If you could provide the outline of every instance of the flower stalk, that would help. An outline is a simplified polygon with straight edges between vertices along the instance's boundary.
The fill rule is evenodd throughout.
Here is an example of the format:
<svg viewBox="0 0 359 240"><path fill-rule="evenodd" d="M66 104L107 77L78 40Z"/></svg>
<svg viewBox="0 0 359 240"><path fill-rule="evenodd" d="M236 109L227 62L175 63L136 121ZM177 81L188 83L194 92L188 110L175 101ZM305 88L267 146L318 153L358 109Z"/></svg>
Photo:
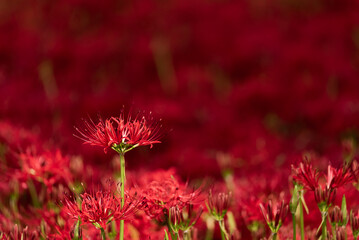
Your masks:
<svg viewBox="0 0 359 240"><path fill-rule="evenodd" d="M217 221L220 228L222 240L226 240L229 239L228 233L227 232L225 228L224 219L230 205L231 195L231 193L225 194L227 193L220 193L215 195L215 197L212 193L212 190L210 190L207 203L206 204L209 212L213 218Z"/></svg>
<svg viewBox="0 0 359 240"><path fill-rule="evenodd" d="M261 204L259 204L260 209L265 220L272 233L272 239L276 239L277 235L277 234L285 219L289 208L289 206L282 201L279 205L275 205L270 200L267 205L267 210L265 210L265 207Z"/></svg>
<svg viewBox="0 0 359 240"><path fill-rule="evenodd" d="M304 218L303 203L301 199L299 203L300 220L300 228L301 240L304 240L305 239L304 226Z"/></svg>
<svg viewBox="0 0 359 240"><path fill-rule="evenodd" d="M294 214L292 214L292 218L293 228L293 240L296 240L296 215Z"/></svg>
<svg viewBox="0 0 359 240"><path fill-rule="evenodd" d="M327 218L327 212L323 212L325 213L322 213L322 234L321 238L322 240L326 240L327 238L327 220L326 222Z"/></svg>
<svg viewBox="0 0 359 240"><path fill-rule="evenodd" d="M124 206L124 194L125 176L125 162L124 153L120 153L120 163L121 169L120 167L121 181L121 208L125 207ZM123 240L124 238L124 220L121 220L120 223L120 240Z"/></svg>
<svg viewBox="0 0 359 240"><path fill-rule="evenodd" d="M106 240L106 235L105 231L101 226L100 231L101 229L101 236L102 240Z"/></svg>
<svg viewBox="0 0 359 240"><path fill-rule="evenodd" d="M225 226L224 219L222 219L218 221L221 233L222 240L227 240L229 239L228 234L225 228Z"/></svg>

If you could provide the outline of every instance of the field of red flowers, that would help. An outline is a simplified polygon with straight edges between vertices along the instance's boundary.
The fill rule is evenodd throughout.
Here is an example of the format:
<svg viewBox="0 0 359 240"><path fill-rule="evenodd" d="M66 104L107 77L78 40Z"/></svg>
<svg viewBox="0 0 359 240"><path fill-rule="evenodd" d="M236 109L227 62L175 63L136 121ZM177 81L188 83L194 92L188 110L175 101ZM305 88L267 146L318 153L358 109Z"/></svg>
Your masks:
<svg viewBox="0 0 359 240"><path fill-rule="evenodd" d="M136 0L131 1L111 0L0 0L0 239L103 239L164 240L330 239L357 239L359 235L359 78L359 1L351 0Z"/></svg>

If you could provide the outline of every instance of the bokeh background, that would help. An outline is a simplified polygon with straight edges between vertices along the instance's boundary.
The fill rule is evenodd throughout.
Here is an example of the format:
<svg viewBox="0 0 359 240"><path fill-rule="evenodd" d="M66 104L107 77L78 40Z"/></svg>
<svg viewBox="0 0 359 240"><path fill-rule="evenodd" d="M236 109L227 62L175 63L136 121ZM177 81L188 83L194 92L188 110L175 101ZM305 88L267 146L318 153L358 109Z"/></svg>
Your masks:
<svg viewBox="0 0 359 240"><path fill-rule="evenodd" d="M206 177L220 180L227 169L247 181L264 181L258 185L266 189L287 188L291 164L298 162L303 152L311 151L325 158L324 168L330 161L334 165L342 162L343 142L347 139L357 140L359 123L359 2L351 0L168 0L99 1L95 0L13 0L0 2L0 112L2 137L12 129L25 129L43 139L44 145L55 147L72 156L79 156L83 161L104 169L111 167L112 153L104 154L103 149L87 146L74 136L74 126L81 127L85 118L118 116L123 108L135 114L139 111L152 112L157 119L162 119L164 132L163 143L127 154L128 171L139 169L165 169L173 167L183 179L198 179Z"/></svg>

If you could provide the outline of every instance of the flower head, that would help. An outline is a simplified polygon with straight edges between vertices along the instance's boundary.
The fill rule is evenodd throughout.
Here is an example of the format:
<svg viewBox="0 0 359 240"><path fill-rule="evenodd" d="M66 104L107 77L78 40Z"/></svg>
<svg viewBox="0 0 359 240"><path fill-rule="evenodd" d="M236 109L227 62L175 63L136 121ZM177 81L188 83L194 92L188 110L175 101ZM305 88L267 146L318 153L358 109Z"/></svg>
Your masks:
<svg viewBox="0 0 359 240"><path fill-rule="evenodd" d="M150 116L147 119L144 115L140 118L138 114L133 120L129 116L126 121L123 113L118 117L114 117L104 120L101 117L97 123L96 123L91 120L84 122L85 126L82 130L75 128L80 135L79 138L83 140L85 144L103 147L105 152L110 148L114 149L115 151L124 153L131 150L136 147L141 146L149 145L152 147L153 144L158 143L161 136L160 131L161 125Z"/></svg>
<svg viewBox="0 0 359 240"><path fill-rule="evenodd" d="M146 206L145 210L146 214L153 218L159 219L164 216L162 214L168 215L169 208L176 206L180 209L184 207L189 204L197 204L199 198L201 194L201 190L190 191L187 189L187 185L180 184L177 180L173 178L165 179L161 181L153 181L143 188L142 193L145 200Z"/></svg>
<svg viewBox="0 0 359 240"><path fill-rule="evenodd" d="M209 193L208 197L208 201L207 206L208 210L213 217L218 221L222 220L225 216L229 207L231 198L231 193L225 194L227 193L219 193L215 195L212 194L212 190L210 190Z"/></svg>
<svg viewBox="0 0 359 240"><path fill-rule="evenodd" d="M330 205L334 202L336 195L337 189L353 181L355 178L354 170L353 170L351 162L345 164L341 167L337 169L329 165L328 168L327 174L321 173L320 174L317 170L313 170L313 167L307 158L296 168L292 167L294 174L293 179L305 188L314 192L315 199L321 211L327 211Z"/></svg>
<svg viewBox="0 0 359 240"><path fill-rule="evenodd" d="M292 169L294 173L294 181L295 181L304 186L306 189L314 191L317 186L318 188L319 182L318 184L319 173L315 170L313 170L313 167L311 163L307 160L302 162L301 162L298 168L294 168L292 165Z"/></svg>
<svg viewBox="0 0 359 240"><path fill-rule="evenodd" d="M332 188L330 189L338 188L347 184L353 181L354 180L354 176L352 172L349 170L351 169L349 166L345 165L342 167L338 169L336 169L329 165L328 168L328 173L326 177L327 181L327 188Z"/></svg>
<svg viewBox="0 0 359 240"><path fill-rule="evenodd" d="M282 225L282 224L285 219L288 212L288 208L289 208L287 204L286 203L285 205L283 200L280 205L274 205L273 207L272 201L269 201L267 207L267 212L265 209L263 205L261 204L259 205L262 213L272 233L277 233Z"/></svg>
<svg viewBox="0 0 359 240"><path fill-rule="evenodd" d="M111 192L109 191L97 191L96 193L92 194L85 193L81 195L81 203L79 204L67 197L64 201L65 211L71 218L77 219L81 218L82 222L86 223L90 223L99 228L104 228L105 230L107 224L113 220L121 220L128 219L137 210L137 206L139 202L126 195L125 201L125 205L121 208L120 199Z"/></svg>
<svg viewBox="0 0 359 240"><path fill-rule="evenodd" d="M345 226L346 226L348 221L347 216L346 218L347 213L343 214L343 212L340 208L339 206L336 206L330 210L328 216L332 225Z"/></svg>
<svg viewBox="0 0 359 240"><path fill-rule="evenodd" d="M174 206L169 209L169 224L171 228L174 232L178 232L179 230L183 231L187 231L196 223L203 211L203 209L201 205L198 210L199 211L194 211L194 205L190 204L189 204L182 208L178 206Z"/></svg>
<svg viewBox="0 0 359 240"><path fill-rule="evenodd" d="M21 182L25 182L30 179L32 179L44 183L47 187L48 192L51 192L53 186L58 183L65 182L70 182L71 178L71 175L68 169L69 163L68 157L62 156L61 152L58 150L54 152L45 152L41 154L34 154L29 150L25 152L18 154L20 169L15 172L15 177L19 179Z"/></svg>

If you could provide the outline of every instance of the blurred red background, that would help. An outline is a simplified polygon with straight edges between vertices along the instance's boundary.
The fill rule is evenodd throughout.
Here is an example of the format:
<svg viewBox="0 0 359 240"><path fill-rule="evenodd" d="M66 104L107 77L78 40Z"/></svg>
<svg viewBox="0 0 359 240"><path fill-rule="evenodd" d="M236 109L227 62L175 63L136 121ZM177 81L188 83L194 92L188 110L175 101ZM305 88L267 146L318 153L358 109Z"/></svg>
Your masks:
<svg viewBox="0 0 359 240"><path fill-rule="evenodd" d="M220 179L224 169L231 168L236 176L256 179L274 174L280 179L276 184L281 188L288 188L287 178L290 173L290 165L297 162L303 152L312 151L323 157L334 165L342 162L342 141L349 138L357 141L359 122L359 2L352 0L239 0L169 0L100 1L96 0L13 0L0 2L0 113L3 135L10 126L27 129L42 138L45 146L59 147L66 154L77 155L101 168L108 169L113 154L104 155L102 149L84 145L74 135L74 126L81 126L82 118L118 116L123 108L134 113L141 111L152 112L159 119L163 119L165 136L150 152L147 147L128 155L128 169L154 169L174 167L183 179L210 177Z"/></svg>

